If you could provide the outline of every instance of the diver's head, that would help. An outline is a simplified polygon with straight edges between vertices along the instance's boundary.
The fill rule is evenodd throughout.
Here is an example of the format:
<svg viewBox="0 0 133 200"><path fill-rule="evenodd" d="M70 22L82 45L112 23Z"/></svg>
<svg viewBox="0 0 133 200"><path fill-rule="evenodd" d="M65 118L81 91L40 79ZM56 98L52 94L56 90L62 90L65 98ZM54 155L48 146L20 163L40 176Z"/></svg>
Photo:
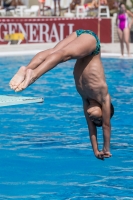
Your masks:
<svg viewBox="0 0 133 200"><path fill-rule="evenodd" d="M124 13L126 11L126 7L124 3L121 3L119 6L120 13Z"/></svg>
<svg viewBox="0 0 133 200"><path fill-rule="evenodd" d="M100 105L98 103L94 104L94 101L92 106L90 103L89 109L88 107L87 112L91 121L93 122L95 126L101 127L102 125L102 109ZM110 117L111 119L114 113L114 108L112 104L112 102L110 106L111 110L111 115Z"/></svg>

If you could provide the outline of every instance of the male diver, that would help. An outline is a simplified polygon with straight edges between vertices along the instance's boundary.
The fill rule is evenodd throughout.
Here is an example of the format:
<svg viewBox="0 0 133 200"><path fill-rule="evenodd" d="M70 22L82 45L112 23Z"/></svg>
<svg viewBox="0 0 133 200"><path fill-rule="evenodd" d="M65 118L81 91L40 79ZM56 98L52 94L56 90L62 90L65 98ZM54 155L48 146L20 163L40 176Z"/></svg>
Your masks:
<svg viewBox="0 0 133 200"><path fill-rule="evenodd" d="M66 38L58 43L55 47L41 52L34 56L30 63L26 67L24 66L21 67L9 83L11 88L12 89L17 92L23 90L36 81L40 77L48 71L52 69L57 66L57 64L64 62L71 59L76 59L76 61L73 72L75 81L76 88L82 99L84 112L88 126L92 147L95 155L98 159L102 159L111 157L110 148L110 142L111 128L110 119L114 113L114 109L111 103L111 99L106 82L103 68L100 56L100 42L96 34L89 30L77 30L71 34ZM98 149L97 134L97 126L102 126L103 132L103 147L101 151Z"/></svg>

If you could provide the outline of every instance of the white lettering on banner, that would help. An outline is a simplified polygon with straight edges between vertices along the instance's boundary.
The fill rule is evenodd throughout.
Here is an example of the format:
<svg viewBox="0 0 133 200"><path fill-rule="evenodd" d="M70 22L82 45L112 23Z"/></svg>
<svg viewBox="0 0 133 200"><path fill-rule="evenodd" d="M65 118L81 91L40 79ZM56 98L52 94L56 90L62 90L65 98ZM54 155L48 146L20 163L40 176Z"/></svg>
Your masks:
<svg viewBox="0 0 133 200"><path fill-rule="evenodd" d="M69 35L73 32L73 28L74 24L67 24L69 28Z"/></svg>
<svg viewBox="0 0 133 200"><path fill-rule="evenodd" d="M39 30L40 37L40 41L38 42L44 42L43 37L43 35L45 35L46 41L47 43L49 39L49 33L48 35L49 29L49 25L45 23L41 24L39 22L39 28L40 32ZM45 32L44 30L45 27Z"/></svg>
<svg viewBox="0 0 133 200"><path fill-rule="evenodd" d="M25 30L22 25L23 24L18 23L19 31L21 34L22 32L26 39L27 37L27 32L28 34L27 25L26 28L26 32ZM25 23L25 25L26 25L26 24Z"/></svg>
<svg viewBox="0 0 133 200"><path fill-rule="evenodd" d="M60 41L64 39L64 28L65 24L59 24L60 30Z"/></svg>
<svg viewBox="0 0 133 200"><path fill-rule="evenodd" d="M30 32L30 37L29 42L38 42L39 40L37 36L35 40L34 38L37 34L37 32L38 24L30 24L29 26L30 30L29 28ZM36 29L35 30L35 28L36 28Z"/></svg>
<svg viewBox="0 0 133 200"><path fill-rule="evenodd" d="M5 35L9 32L7 30L3 30L3 29L7 29L7 24L5 24L1 23L0 26L0 41L3 42L4 42L4 35Z"/></svg>
<svg viewBox="0 0 133 200"><path fill-rule="evenodd" d="M60 41L59 38L58 32L56 26L54 22L53 24L50 35L49 40L49 42L52 42L52 38L55 38L55 42L59 42Z"/></svg>
<svg viewBox="0 0 133 200"><path fill-rule="evenodd" d="M28 25L29 24L25 23L25 27L26 27L25 33L23 33L25 37L26 41L27 44L28 42ZM21 25L22 27L22 24Z"/></svg>
<svg viewBox="0 0 133 200"><path fill-rule="evenodd" d="M9 29L8 27L9 34L15 33L17 30L17 24L11 23L8 24Z"/></svg>
<svg viewBox="0 0 133 200"><path fill-rule="evenodd" d="M69 24L61 23L55 24L54 22L52 25L47 22L48 23L15 23L0 23L0 42L4 42L4 36L7 34L11 34L15 32L23 33L24 37L25 35L26 42L59 42L59 41L64 39L65 35L65 32L64 32L66 28L68 29L67 33L71 34L73 31L74 24L73 23Z"/></svg>

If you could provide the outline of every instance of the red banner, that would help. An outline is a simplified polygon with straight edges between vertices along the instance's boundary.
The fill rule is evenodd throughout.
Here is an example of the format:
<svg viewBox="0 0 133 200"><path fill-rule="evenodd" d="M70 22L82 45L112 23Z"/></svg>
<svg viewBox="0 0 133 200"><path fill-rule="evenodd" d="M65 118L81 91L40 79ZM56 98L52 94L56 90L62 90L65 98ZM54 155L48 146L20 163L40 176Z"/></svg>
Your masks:
<svg viewBox="0 0 133 200"><path fill-rule="evenodd" d="M10 41L16 40L20 40L20 43L41 43L58 42L66 37L74 31L78 29L92 30L93 31L97 34L98 34L98 24L99 22L100 31L100 39L102 43L111 43L112 37L111 38L112 33L111 28L111 19L101 19L100 21L96 18L91 19L87 18L1 18L0 21L0 44L6 44Z"/></svg>

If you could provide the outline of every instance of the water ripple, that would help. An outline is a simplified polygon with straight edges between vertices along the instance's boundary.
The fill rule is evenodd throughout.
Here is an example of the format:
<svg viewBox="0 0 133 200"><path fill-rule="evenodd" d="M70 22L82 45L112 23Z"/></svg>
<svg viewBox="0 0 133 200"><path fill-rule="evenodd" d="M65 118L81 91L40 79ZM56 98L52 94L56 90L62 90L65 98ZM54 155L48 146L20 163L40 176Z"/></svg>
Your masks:
<svg viewBox="0 0 133 200"><path fill-rule="evenodd" d="M76 90L74 85L73 74L73 67L75 60L70 61L61 64L56 68L44 75L26 90L21 93L15 95L32 96L37 96L46 98L44 104L35 104L1 107L0 151L0 200L20 199L53 200L80 200L84 199L97 200L133 200L133 170L132 166L133 160L132 156L133 152L133 83L133 65L131 60L107 59L102 59L104 67L106 78L114 107L115 107L115 114L111 121L112 126L111 147L112 158L102 161L95 159L89 139L86 121L84 117L81 99ZM1 58L1 71L0 76L1 82L0 89L2 94L14 95L14 92L10 90L8 83L13 75L21 65L26 65L33 56L21 56L17 57ZM103 143L103 137L101 128L98 128L98 137L99 149L102 149Z"/></svg>

